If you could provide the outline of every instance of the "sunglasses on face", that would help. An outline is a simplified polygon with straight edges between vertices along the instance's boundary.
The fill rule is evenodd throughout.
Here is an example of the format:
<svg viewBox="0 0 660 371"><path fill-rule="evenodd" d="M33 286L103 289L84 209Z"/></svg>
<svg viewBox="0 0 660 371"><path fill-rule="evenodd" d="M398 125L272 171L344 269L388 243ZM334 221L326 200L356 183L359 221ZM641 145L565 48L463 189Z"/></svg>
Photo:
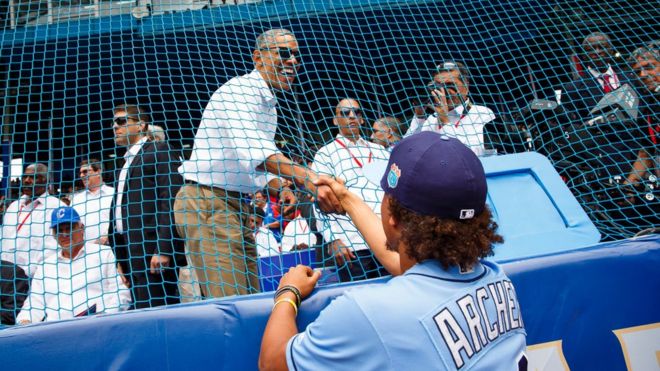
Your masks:
<svg viewBox="0 0 660 371"><path fill-rule="evenodd" d="M74 227L76 228L62 228L56 229L55 233L58 237L63 236L61 237L66 236L70 237L73 234L80 231L82 229L78 227Z"/></svg>
<svg viewBox="0 0 660 371"><path fill-rule="evenodd" d="M360 108L348 107L343 107L345 108L340 108L339 113L340 116L344 118L349 118L351 113L351 112L357 117L362 117L362 112Z"/></svg>
<svg viewBox="0 0 660 371"><path fill-rule="evenodd" d="M277 51L279 58L284 61L285 60L289 60L293 58L294 58L299 61L300 61L301 57L300 51L295 49L293 49L286 47L275 47L271 48L266 48L261 50L264 50Z"/></svg>
<svg viewBox="0 0 660 371"><path fill-rule="evenodd" d="M139 117L135 116L124 116L122 117L117 117L113 118L113 124L117 125L118 126L123 126L127 124L129 119L129 118L133 118L134 120L139 121Z"/></svg>

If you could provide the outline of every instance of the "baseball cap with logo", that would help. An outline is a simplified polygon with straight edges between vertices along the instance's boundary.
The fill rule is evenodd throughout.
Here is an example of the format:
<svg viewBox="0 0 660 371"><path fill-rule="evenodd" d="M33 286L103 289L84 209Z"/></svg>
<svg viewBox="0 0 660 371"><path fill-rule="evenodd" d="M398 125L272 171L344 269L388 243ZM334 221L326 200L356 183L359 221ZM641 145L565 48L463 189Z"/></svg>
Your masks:
<svg viewBox="0 0 660 371"><path fill-rule="evenodd" d="M54 210L51 215L51 229L57 229L60 224L73 224L78 222L81 220L79 215L74 208L70 207L61 207Z"/></svg>
<svg viewBox="0 0 660 371"><path fill-rule="evenodd" d="M481 214L485 208L487 191L486 176L482 165L475 153L457 139L427 131L409 136L398 143L393 149L388 162L383 161L364 170L364 175L372 182L380 185L384 192L391 196L408 209L419 214L451 219L470 219Z"/></svg>

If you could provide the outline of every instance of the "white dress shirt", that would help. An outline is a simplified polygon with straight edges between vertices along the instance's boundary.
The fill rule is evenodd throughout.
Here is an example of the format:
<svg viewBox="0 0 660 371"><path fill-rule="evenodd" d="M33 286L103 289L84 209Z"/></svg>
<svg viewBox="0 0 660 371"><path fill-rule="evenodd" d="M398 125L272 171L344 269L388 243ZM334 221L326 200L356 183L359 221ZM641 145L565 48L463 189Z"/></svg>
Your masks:
<svg viewBox="0 0 660 371"><path fill-rule="evenodd" d="M115 207L115 229L117 233L123 234L124 232L121 208L124 190L129 168L131 165L134 159L141 150L148 139L147 137L143 137L136 143L129 148L124 155L125 162L121 170L117 184L117 197Z"/></svg>
<svg viewBox="0 0 660 371"><path fill-rule="evenodd" d="M110 210L112 206L112 201L114 194L114 188L106 185L102 184L96 192L91 192L88 190L83 190L74 194L72 198L72 202L71 206L78 212L85 227L85 240L91 242L97 243L100 237L107 235L108 231L110 215Z"/></svg>
<svg viewBox="0 0 660 371"><path fill-rule="evenodd" d="M362 167L377 159L388 160L390 154L388 150L381 146L367 141L361 138L353 143L339 133L335 140L320 149L314 157L312 169L319 174L333 175L344 180L347 189L359 196L376 214L380 215L380 204L384 194L380 187L369 182L363 174ZM363 238L348 216L333 214L321 214L316 211L318 231L321 231L326 241L330 242L339 239L346 245L358 250L369 249Z"/></svg>
<svg viewBox="0 0 660 371"><path fill-rule="evenodd" d="M31 322L48 321L71 318L84 312L96 305L95 313L110 313L126 309L131 299L129 290L122 284L116 269L116 260L111 248L107 246L90 243L86 243L77 256L72 259L63 257L61 251L46 258L43 265L39 266L31 282L30 293L15 321L27 320Z"/></svg>
<svg viewBox="0 0 660 371"><path fill-rule="evenodd" d="M317 244L317 237L311 230L306 219L300 216L298 216L289 222L283 232L281 243L281 248L282 252L286 252L291 251L294 246L301 244L305 244L310 248Z"/></svg>
<svg viewBox="0 0 660 371"><path fill-rule="evenodd" d="M262 76L256 69L251 73L231 79L215 92L204 110L202 120L196 134L192 153L189 160L185 161L179 169L184 178L205 185L245 193L253 193L266 185L265 171L257 168L270 156L279 152L274 141L277 123L276 100Z"/></svg>
<svg viewBox="0 0 660 371"><path fill-rule="evenodd" d="M48 255L54 255L57 251L58 244L53 236L50 228L51 216L53 210L65 205L57 198L44 193L27 206L27 196L23 195L17 200L11 203L4 214L2 230L2 260L13 262L22 268L29 277L33 277L37 268Z"/></svg>
<svg viewBox="0 0 660 371"><path fill-rule="evenodd" d="M280 246L271 230L265 227L261 226L254 233L255 241L259 257L266 257L274 255L278 255L280 252Z"/></svg>
<svg viewBox="0 0 660 371"><path fill-rule="evenodd" d="M610 76L609 83L613 90L618 88L620 85L619 79L611 66L608 66L607 71L603 74L597 71L590 67L588 69L589 73L595 78L603 89L605 85L605 80L603 76L606 74Z"/></svg>
<svg viewBox="0 0 660 371"><path fill-rule="evenodd" d="M432 115L425 119L415 117L411 122L405 137L422 131L432 131L445 134L458 139L478 155L482 155L485 153L484 140L484 125L494 120L495 116L492 110L483 106L471 105L466 115L465 110L464 106L459 106L448 113L449 122L443 125L438 121L437 114Z"/></svg>

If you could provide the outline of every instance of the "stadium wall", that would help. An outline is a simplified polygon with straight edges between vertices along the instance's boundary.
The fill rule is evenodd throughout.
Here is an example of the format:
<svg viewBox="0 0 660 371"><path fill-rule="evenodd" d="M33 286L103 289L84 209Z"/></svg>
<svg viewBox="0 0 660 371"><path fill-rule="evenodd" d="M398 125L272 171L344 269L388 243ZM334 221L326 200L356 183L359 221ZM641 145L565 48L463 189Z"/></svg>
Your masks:
<svg viewBox="0 0 660 371"><path fill-rule="evenodd" d="M516 287L526 328L531 369L558 370L649 370L657 368L657 352L660 347L660 279L656 271L660 263L660 236L649 236L635 240L621 241L507 263L504 268ZM207 301L163 309L154 309L34 325L0 331L0 358L4 369L65 369L69 370L120 369L164 370L201 369L247 370L256 369L262 334L272 306L272 293ZM333 298L352 288L386 283L387 278L364 282L329 286L318 289L302 304L297 324L302 328L315 319Z"/></svg>

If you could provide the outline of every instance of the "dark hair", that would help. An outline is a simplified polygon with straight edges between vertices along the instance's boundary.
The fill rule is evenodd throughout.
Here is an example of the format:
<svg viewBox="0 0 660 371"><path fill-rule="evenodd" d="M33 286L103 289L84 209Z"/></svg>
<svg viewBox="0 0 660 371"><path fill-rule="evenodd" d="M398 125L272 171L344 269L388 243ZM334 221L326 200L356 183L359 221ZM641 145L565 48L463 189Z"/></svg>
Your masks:
<svg viewBox="0 0 660 371"><path fill-rule="evenodd" d="M124 111L130 115L139 117L137 118L145 124L144 133L148 133L148 130L151 119L149 114L137 105L129 104L121 104L114 107L114 112L120 111Z"/></svg>
<svg viewBox="0 0 660 371"><path fill-rule="evenodd" d="M95 158L91 158L88 160L82 160L80 166L80 167L87 166L91 167L94 171L103 171L103 166L101 162L97 159Z"/></svg>
<svg viewBox="0 0 660 371"><path fill-rule="evenodd" d="M401 226L401 240L406 246L406 254L418 262L430 259L438 260L446 270L451 266L458 266L465 269L470 268L481 259L493 255L493 244L503 242L503 237L495 232L498 226L492 219L491 213L488 207L479 215L471 219L462 220L437 218L439 217L418 214L404 207L394 197L389 197L389 211L391 215Z"/></svg>

